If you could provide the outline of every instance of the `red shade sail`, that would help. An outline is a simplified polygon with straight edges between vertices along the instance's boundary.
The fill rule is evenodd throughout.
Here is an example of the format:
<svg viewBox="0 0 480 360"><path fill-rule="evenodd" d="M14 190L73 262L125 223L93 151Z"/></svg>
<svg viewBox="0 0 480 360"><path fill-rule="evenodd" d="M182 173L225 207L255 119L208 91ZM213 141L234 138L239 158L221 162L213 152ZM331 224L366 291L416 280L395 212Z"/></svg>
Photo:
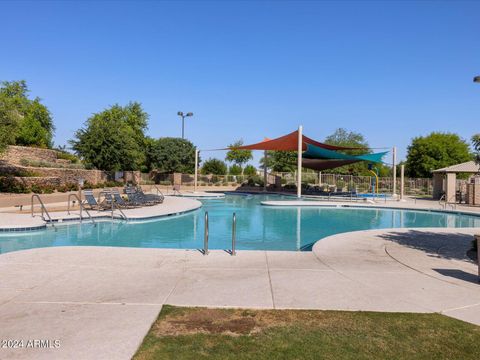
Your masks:
<svg viewBox="0 0 480 360"><path fill-rule="evenodd" d="M271 139L266 139L261 142L249 145L237 147L234 149L251 150L263 150L286 151L298 151L298 130L286 135L270 140ZM302 136L302 149L303 151L307 150L307 144L314 145L325 149L332 150L365 150L365 148L351 147L343 147L326 144L318 142L305 136Z"/></svg>

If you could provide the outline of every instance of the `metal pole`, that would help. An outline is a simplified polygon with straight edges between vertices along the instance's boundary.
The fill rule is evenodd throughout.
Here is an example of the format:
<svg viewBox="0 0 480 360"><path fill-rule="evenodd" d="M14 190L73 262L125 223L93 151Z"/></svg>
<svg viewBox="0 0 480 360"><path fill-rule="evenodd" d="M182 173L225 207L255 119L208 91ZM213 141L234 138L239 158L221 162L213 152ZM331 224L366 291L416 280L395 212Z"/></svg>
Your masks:
<svg viewBox="0 0 480 360"><path fill-rule="evenodd" d="M404 173L405 167L403 163L401 166L401 175L400 192L400 200L402 201L404 198Z"/></svg>
<svg viewBox="0 0 480 360"><path fill-rule="evenodd" d="M302 163L303 141L303 127L301 124L298 129L298 138L297 159L297 198L301 198L301 193L302 173Z"/></svg>
<svg viewBox="0 0 480 360"><path fill-rule="evenodd" d="M264 153L264 191L268 190L267 189L267 150L265 150Z"/></svg>
<svg viewBox="0 0 480 360"><path fill-rule="evenodd" d="M206 210L205 214L205 218L204 233L204 248L203 255L208 255L208 247L209 229L208 213Z"/></svg>
<svg viewBox="0 0 480 360"><path fill-rule="evenodd" d="M198 169L198 162L199 150L197 149L195 149L195 167L194 184L194 192L197 192L197 187Z"/></svg>
<svg viewBox="0 0 480 360"><path fill-rule="evenodd" d="M79 209L80 215L80 222L82 222L82 205L81 201L82 197L82 186L83 185L79 184L79 188L78 193L79 202L80 210ZM70 204L70 201L69 202Z"/></svg>
<svg viewBox="0 0 480 360"><path fill-rule="evenodd" d="M231 255L234 256L236 255L236 215L234 211L232 221L232 250Z"/></svg>
<svg viewBox="0 0 480 360"><path fill-rule="evenodd" d="M182 139L184 139L184 120L185 116L182 115Z"/></svg>
<svg viewBox="0 0 480 360"><path fill-rule="evenodd" d="M393 181L393 186L392 195L395 199L396 195L396 147L393 147L392 152L392 163Z"/></svg>

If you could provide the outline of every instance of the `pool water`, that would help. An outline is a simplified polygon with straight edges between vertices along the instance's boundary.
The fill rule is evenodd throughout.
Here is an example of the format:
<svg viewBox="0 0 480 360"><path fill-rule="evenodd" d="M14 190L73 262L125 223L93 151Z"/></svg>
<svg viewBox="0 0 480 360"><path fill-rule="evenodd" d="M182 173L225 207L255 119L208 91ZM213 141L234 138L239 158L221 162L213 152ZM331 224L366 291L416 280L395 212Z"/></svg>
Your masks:
<svg viewBox="0 0 480 360"><path fill-rule="evenodd" d="M214 199L202 200L203 207L195 211L178 216L164 218L143 222L105 221L94 226L89 222L57 225L56 230L50 227L44 230L8 233L0 234L0 253L32 248L59 246L110 246L129 247L203 249L204 227L204 212L209 211L209 249L231 249L232 215L235 211L237 219L237 249L266 250L310 250L313 243L326 236L349 231L398 227L480 227L480 217L436 212L402 210L357 208L284 207L262 206L260 201L271 200L293 199L274 195L228 195L223 199Z"/></svg>

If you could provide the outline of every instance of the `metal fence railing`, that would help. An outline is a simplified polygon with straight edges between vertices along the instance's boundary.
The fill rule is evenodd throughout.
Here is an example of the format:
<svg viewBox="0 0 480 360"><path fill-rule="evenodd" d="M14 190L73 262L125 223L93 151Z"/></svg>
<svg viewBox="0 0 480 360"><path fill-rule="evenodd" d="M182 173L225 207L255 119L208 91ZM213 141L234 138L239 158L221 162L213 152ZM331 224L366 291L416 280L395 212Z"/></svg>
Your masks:
<svg viewBox="0 0 480 360"><path fill-rule="evenodd" d="M330 174L306 172L302 174L302 183L318 187L322 190L327 192L346 191L355 191L361 193L367 193L372 191L372 186L375 180L373 176L360 176L336 174ZM263 185L263 174L255 175L210 175L199 174L197 180L198 186L239 186L243 184L250 184ZM194 174L176 174L177 180L174 181L174 174L167 174L151 173L149 174L142 174L142 182L146 184L152 183L169 186L173 185L175 181L179 182L183 186L194 186ZM404 183L405 195L431 195L433 191L433 181L429 178L405 178ZM271 185L276 183L277 177L282 186L288 185L292 186L296 185L296 173L269 173L267 177L267 185ZM379 177L379 193L393 193L393 177ZM401 180L398 176L396 179L396 190L399 194Z"/></svg>

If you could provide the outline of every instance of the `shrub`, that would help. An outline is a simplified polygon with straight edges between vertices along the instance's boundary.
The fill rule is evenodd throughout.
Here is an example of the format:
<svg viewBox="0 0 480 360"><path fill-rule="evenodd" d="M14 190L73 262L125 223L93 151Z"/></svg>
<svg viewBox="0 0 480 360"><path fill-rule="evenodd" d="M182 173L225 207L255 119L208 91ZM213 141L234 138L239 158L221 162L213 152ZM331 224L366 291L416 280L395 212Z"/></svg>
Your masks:
<svg viewBox="0 0 480 360"><path fill-rule="evenodd" d="M229 174L232 175L241 175L242 173L242 169L240 165L234 164L229 169Z"/></svg>
<svg viewBox="0 0 480 360"><path fill-rule="evenodd" d="M57 159L69 160L72 163L79 163L80 161L78 157L65 151L61 150L60 149L57 153Z"/></svg>
<svg viewBox="0 0 480 360"><path fill-rule="evenodd" d="M20 164L27 167L35 167L56 168L65 168L80 169L84 169L84 168L83 164L64 164L51 162L43 161L37 161L25 159L21 159Z"/></svg>
<svg viewBox="0 0 480 360"><path fill-rule="evenodd" d="M261 177L257 176L253 176L248 179L247 184L249 186L258 186L263 187L264 185L264 181Z"/></svg>
<svg viewBox="0 0 480 360"><path fill-rule="evenodd" d="M11 176L0 177L0 192L15 193L29 193L30 191L31 190L22 183L17 181L14 176L9 175Z"/></svg>
<svg viewBox="0 0 480 360"><path fill-rule="evenodd" d="M252 165L247 165L244 170L244 175L251 176L256 176L257 174L257 169Z"/></svg>

